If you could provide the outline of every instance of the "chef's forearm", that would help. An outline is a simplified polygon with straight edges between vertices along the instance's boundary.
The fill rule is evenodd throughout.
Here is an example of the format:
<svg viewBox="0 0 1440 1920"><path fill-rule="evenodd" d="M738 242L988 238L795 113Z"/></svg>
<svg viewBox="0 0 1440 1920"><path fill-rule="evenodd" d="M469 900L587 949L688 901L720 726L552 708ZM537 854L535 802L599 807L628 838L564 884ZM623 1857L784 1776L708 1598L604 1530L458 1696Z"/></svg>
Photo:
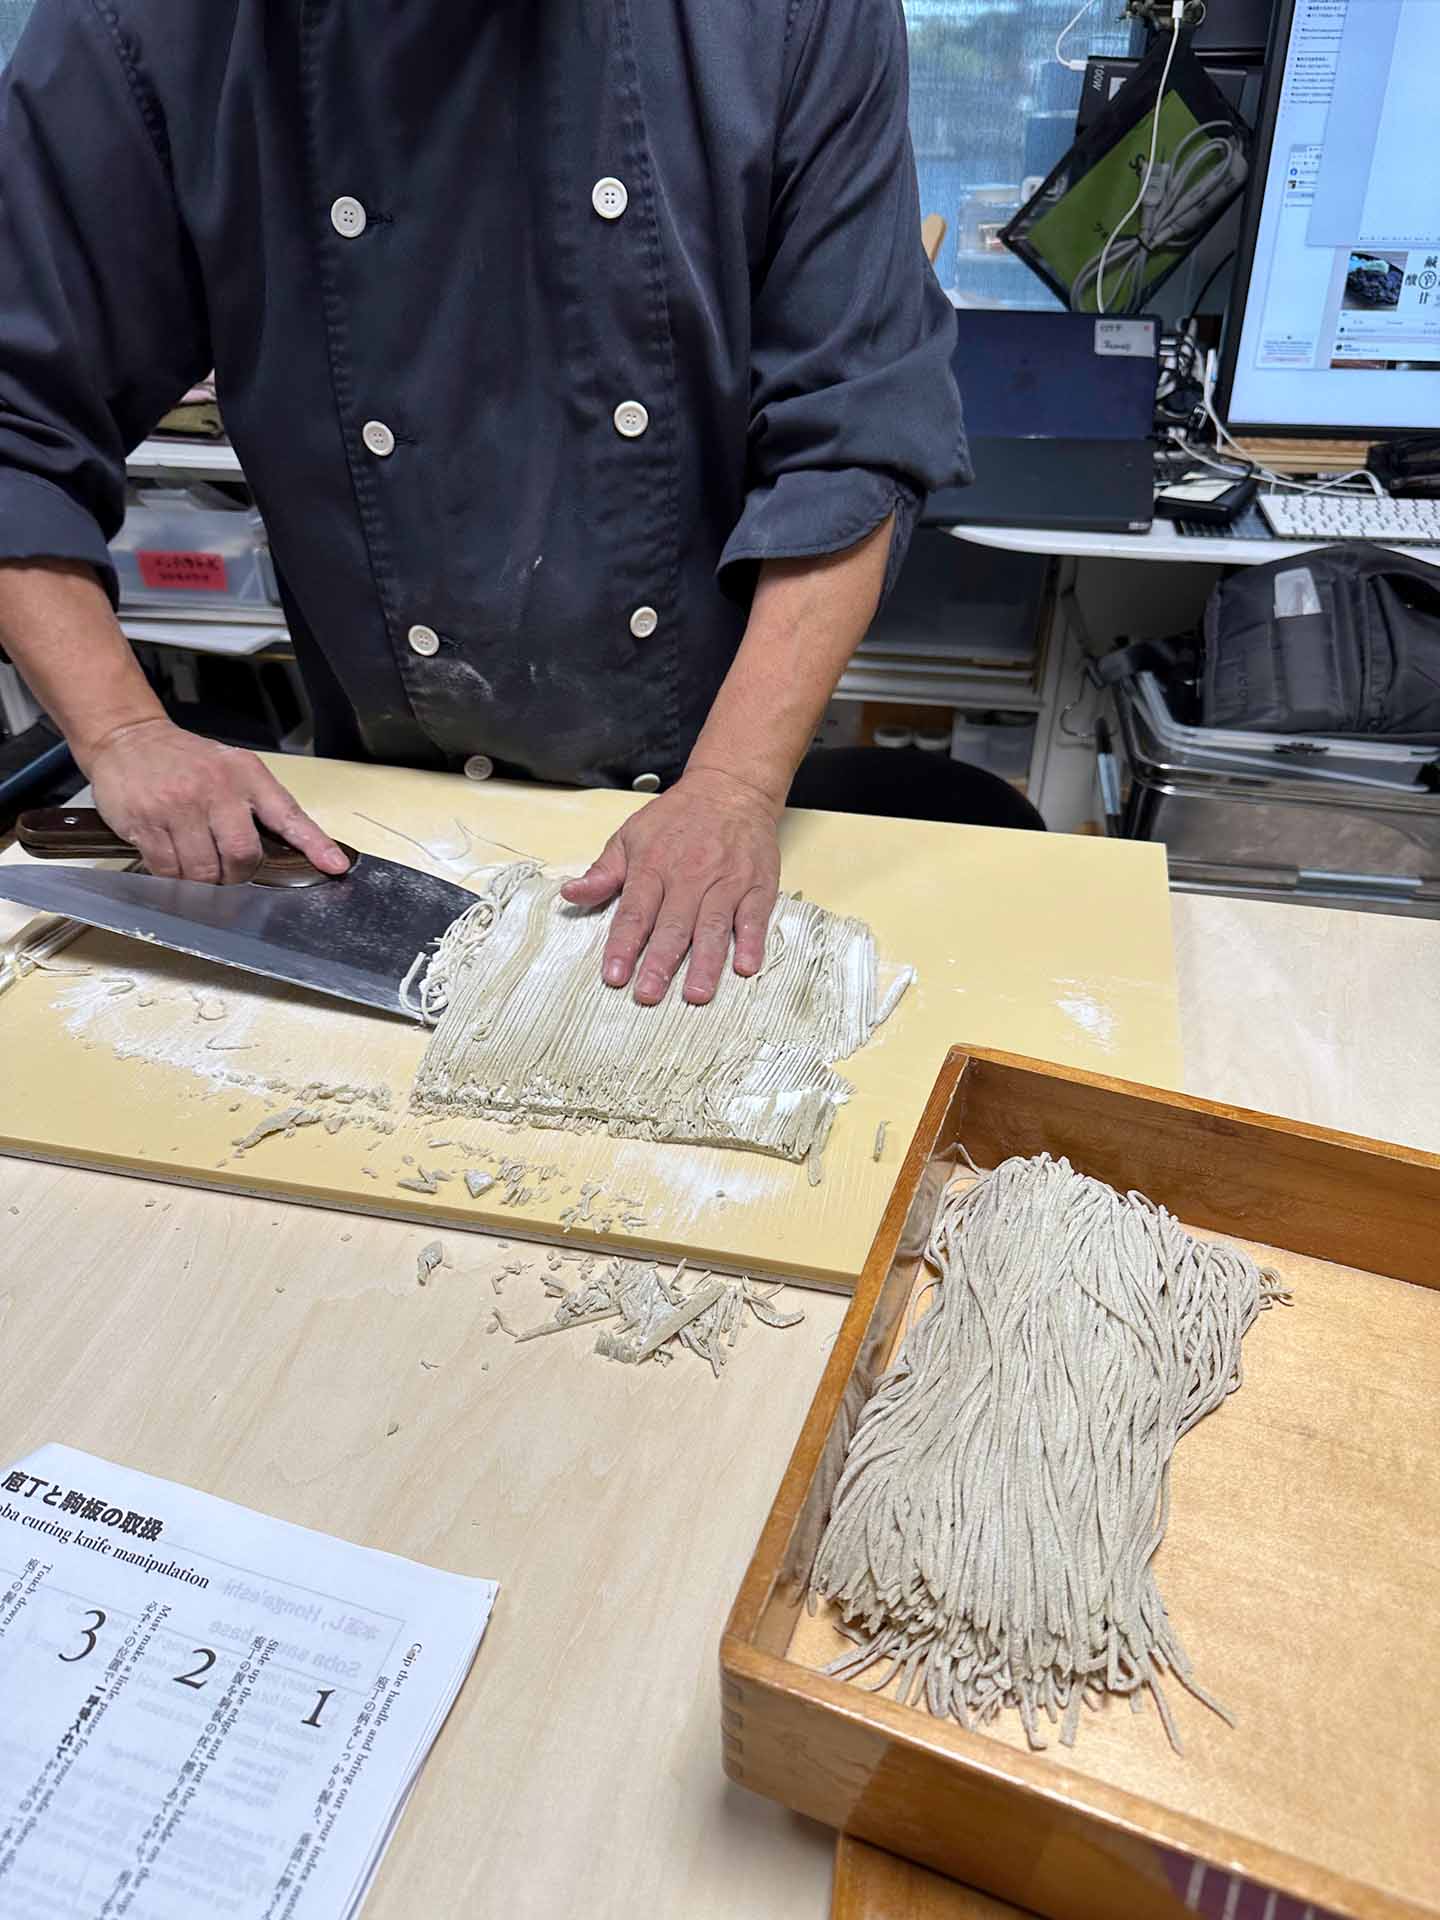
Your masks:
<svg viewBox="0 0 1440 1920"><path fill-rule="evenodd" d="M762 567L743 641L687 763L687 771L720 771L754 786L777 806L783 805L790 784L844 668L869 627L880 599L893 531L892 517L853 547L834 555L768 562Z"/></svg>
<svg viewBox="0 0 1440 1920"><path fill-rule="evenodd" d="M163 707L149 686L91 568L65 560L0 564L0 646L16 665L38 701L62 729L83 772L105 741L129 726L164 717Z"/></svg>

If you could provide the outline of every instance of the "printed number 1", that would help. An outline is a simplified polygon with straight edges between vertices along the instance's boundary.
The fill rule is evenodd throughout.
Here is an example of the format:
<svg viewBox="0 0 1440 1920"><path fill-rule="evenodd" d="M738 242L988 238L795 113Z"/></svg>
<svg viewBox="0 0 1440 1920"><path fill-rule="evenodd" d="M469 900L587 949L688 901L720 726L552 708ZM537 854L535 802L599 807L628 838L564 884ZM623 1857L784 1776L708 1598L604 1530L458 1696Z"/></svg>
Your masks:
<svg viewBox="0 0 1440 1920"><path fill-rule="evenodd" d="M317 1702L310 1716L301 1721L301 1725L314 1728L319 1730L321 1723L321 1715L327 1702L333 1695L334 1689L318 1690Z"/></svg>
<svg viewBox="0 0 1440 1920"><path fill-rule="evenodd" d="M107 1616L102 1609L89 1610L89 1616L93 1623L92 1627L80 1631L87 1643L80 1652L70 1655L61 1654L57 1656L63 1663L75 1663L87 1657L95 1650L99 1631L105 1624Z"/></svg>

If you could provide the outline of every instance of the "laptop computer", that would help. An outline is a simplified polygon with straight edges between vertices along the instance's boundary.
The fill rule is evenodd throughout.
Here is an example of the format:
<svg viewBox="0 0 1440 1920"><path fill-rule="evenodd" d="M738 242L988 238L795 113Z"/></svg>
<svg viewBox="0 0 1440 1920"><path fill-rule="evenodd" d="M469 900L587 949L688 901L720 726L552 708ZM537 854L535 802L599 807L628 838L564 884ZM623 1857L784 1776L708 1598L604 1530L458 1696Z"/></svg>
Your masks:
<svg viewBox="0 0 1440 1920"><path fill-rule="evenodd" d="M944 488L929 497L922 518L929 525L1005 525L1105 532L1145 532L1152 523L1154 498L1153 429L1157 383L1159 324L1152 316L1129 318L1042 311L959 309L953 364L963 399L975 480L969 487Z"/></svg>

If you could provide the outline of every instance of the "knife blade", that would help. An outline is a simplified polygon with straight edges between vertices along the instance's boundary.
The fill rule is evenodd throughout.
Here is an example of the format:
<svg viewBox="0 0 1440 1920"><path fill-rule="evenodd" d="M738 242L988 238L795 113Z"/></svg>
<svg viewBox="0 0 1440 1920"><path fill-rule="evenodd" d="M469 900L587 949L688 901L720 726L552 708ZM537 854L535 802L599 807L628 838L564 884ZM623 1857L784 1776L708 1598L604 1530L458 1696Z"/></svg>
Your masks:
<svg viewBox="0 0 1440 1920"><path fill-rule="evenodd" d="M419 1013L403 1004L399 988L418 954L474 903L478 895L466 888L381 857L348 849L352 865L342 877L316 875L312 883L213 885L134 872L99 871L81 867L0 864L0 898L342 999L418 1021Z"/></svg>

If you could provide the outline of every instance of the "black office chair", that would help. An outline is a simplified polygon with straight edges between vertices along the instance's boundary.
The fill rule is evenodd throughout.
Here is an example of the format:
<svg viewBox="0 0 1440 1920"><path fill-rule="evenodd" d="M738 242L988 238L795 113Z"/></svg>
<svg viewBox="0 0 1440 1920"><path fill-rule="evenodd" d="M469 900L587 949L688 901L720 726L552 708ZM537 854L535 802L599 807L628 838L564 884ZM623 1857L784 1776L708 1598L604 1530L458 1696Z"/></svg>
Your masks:
<svg viewBox="0 0 1440 1920"><path fill-rule="evenodd" d="M1043 818L1029 800L998 775L915 747L897 748L816 748L800 764L789 794L789 805L840 812L1045 831Z"/></svg>

